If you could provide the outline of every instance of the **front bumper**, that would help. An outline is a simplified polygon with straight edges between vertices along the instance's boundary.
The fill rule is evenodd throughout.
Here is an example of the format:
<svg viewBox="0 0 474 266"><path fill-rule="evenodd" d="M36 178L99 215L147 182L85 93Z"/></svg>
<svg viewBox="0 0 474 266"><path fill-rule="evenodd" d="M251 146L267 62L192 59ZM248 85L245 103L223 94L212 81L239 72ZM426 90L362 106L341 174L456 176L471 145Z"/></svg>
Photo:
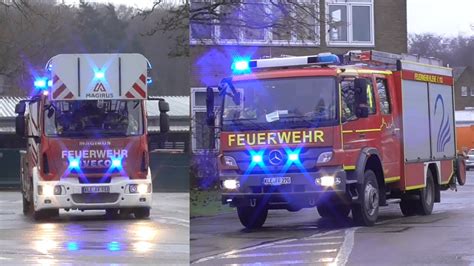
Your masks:
<svg viewBox="0 0 474 266"><path fill-rule="evenodd" d="M228 204L233 207L241 207L254 206L264 204L269 208L280 209L313 207L323 200L331 200L335 198L346 199L348 194L346 191L346 172L341 168L329 168L317 172L295 173L287 173L283 175L286 177L291 177L291 184L285 185L273 186L263 185L263 177L270 177L265 174L251 174L247 176L229 175L220 175L221 185L224 180L231 179L238 180L240 184L239 188L235 190L225 190L223 187L222 198L222 204ZM315 180L325 175L331 175L337 177L342 181L338 184L330 187L326 187L316 184Z"/></svg>
<svg viewBox="0 0 474 266"><path fill-rule="evenodd" d="M132 180L127 177L113 177L110 183L90 184L82 184L75 178L65 178L59 181L37 181L34 187L34 192L35 210L50 209L58 209L62 208L69 209L82 209L80 210L93 209L120 208L143 207L151 207L152 197L152 184L150 179L136 180ZM46 185L57 186L61 186L61 195L39 195L37 187ZM129 184L147 184L150 188L149 192L141 194L139 193L129 193ZM100 187L105 186L109 187L109 193L82 193L82 188L89 186Z"/></svg>

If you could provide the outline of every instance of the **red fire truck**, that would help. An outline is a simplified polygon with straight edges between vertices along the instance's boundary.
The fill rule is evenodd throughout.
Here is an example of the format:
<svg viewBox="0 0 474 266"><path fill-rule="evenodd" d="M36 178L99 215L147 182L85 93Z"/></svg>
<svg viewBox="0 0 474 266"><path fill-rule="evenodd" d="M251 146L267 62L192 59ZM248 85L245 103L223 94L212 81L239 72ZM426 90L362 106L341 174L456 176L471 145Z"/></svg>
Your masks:
<svg viewBox="0 0 474 266"><path fill-rule="evenodd" d="M441 66L439 60L373 51L353 51L342 56L326 53L319 55L236 61L233 65L234 77L223 80L219 86L220 100L216 120L213 89L208 87L208 124L217 126L220 131L219 171L223 203L237 208L240 221L246 228L257 228L263 226L269 209L285 209L295 212L303 208L316 207L321 217L339 218L346 217L351 213L356 224L371 226L376 222L380 207L398 201L403 215L430 215L435 201L440 203L440 191L455 187L457 178L460 184L465 183L465 161L456 154L455 143L453 84L452 69Z"/></svg>
<svg viewBox="0 0 474 266"><path fill-rule="evenodd" d="M152 183L149 165L146 105L149 61L141 54L60 54L50 59L46 66L47 77L38 77L34 83L35 89L31 97L17 104L16 133L27 138L27 148L21 158L21 183L24 215L32 214L35 219L40 219L57 216L60 209L71 210L105 209L108 215L115 215L119 213L133 213L137 219L149 217L152 198ZM159 102L161 132L167 132L169 127L167 113L169 109L168 103L158 98Z"/></svg>

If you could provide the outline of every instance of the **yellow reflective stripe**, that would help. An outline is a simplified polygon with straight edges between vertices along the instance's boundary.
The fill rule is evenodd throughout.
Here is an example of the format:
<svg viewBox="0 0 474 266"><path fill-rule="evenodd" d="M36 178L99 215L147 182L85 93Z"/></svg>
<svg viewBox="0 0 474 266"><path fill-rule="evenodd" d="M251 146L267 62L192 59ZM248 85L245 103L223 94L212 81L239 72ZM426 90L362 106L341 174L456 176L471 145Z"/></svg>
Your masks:
<svg viewBox="0 0 474 266"><path fill-rule="evenodd" d="M348 133L352 133L355 131L351 130L344 130L341 132L345 134Z"/></svg>
<svg viewBox="0 0 474 266"><path fill-rule="evenodd" d="M344 170L355 170L356 168L356 166L354 165L349 165L347 166L345 165L343 166Z"/></svg>
<svg viewBox="0 0 474 266"><path fill-rule="evenodd" d="M452 180L450 179L453 178L454 174L454 167L452 167L452 171L450 176L448 180L445 182L441 182L442 185L450 184L448 183Z"/></svg>
<svg viewBox="0 0 474 266"><path fill-rule="evenodd" d="M369 98L369 105L372 110L373 108L373 103L371 85L367 85L367 95Z"/></svg>
<svg viewBox="0 0 474 266"><path fill-rule="evenodd" d="M373 129L369 129L355 130L356 133L360 133L371 132L377 132L382 130L379 128L375 128Z"/></svg>
<svg viewBox="0 0 474 266"><path fill-rule="evenodd" d="M400 176L394 176L396 177L391 177L383 179L385 180L385 184L386 183L398 182L400 180Z"/></svg>
<svg viewBox="0 0 474 266"><path fill-rule="evenodd" d="M419 185L411 186L406 187L405 191L406 190L411 190L423 188L425 187L424 183L423 185Z"/></svg>

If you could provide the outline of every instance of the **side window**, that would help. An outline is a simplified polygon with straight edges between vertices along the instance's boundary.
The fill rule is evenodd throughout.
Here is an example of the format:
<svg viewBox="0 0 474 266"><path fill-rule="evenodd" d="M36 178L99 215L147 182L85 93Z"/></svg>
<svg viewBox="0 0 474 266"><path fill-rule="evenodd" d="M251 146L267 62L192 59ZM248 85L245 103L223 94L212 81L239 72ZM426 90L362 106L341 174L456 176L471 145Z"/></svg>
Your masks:
<svg viewBox="0 0 474 266"><path fill-rule="evenodd" d="M382 114L390 114L391 110L390 97L387 85L387 79L378 78L376 79L377 87L377 91L380 101Z"/></svg>
<svg viewBox="0 0 474 266"><path fill-rule="evenodd" d="M371 79L369 79L367 85L368 83L367 90L367 102L369 110L368 114L375 114L376 112L376 107L373 87L373 83Z"/></svg>

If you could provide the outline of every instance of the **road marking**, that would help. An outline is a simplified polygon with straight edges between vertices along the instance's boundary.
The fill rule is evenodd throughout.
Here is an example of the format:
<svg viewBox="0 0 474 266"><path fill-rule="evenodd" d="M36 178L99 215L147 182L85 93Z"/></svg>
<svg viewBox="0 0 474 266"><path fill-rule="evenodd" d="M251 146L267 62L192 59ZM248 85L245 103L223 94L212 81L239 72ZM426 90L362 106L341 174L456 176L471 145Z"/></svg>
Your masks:
<svg viewBox="0 0 474 266"><path fill-rule="evenodd" d="M353 228L351 228L347 229L346 228L344 241L334 261L337 265L344 265L346 264L351 253L354 245L354 237L355 231L359 228L357 227Z"/></svg>
<svg viewBox="0 0 474 266"><path fill-rule="evenodd" d="M325 245L331 245L342 244L342 242L316 242L314 243L301 243L291 244L281 245L277 245L270 247L266 247L269 248L283 248L300 247L318 246Z"/></svg>
<svg viewBox="0 0 474 266"><path fill-rule="evenodd" d="M229 255L225 257L221 258L224 259L234 259L239 258L260 257L269 257L276 256L297 255L307 254L328 253L332 253L337 251L337 249L323 249L325 250L320 250L300 251L296 251L280 252L260 253L240 254Z"/></svg>
<svg viewBox="0 0 474 266"><path fill-rule="evenodd" d="M231 255L233 255L244 252L258 250L256 249L269 248L278 245L290 243L295 241L316 239L318 237L326 236L340 232L343 230L338 229L340 230L333 230L321 233L319 233L306 237L299 239L294 238L277 241L270 243L263 244L241 249L238 249L206 257L201 258L191 263L194 264L200 263L204 262L217 259L221 259ZM289 263L285 263L283 264L287 264Z"/></svg>

